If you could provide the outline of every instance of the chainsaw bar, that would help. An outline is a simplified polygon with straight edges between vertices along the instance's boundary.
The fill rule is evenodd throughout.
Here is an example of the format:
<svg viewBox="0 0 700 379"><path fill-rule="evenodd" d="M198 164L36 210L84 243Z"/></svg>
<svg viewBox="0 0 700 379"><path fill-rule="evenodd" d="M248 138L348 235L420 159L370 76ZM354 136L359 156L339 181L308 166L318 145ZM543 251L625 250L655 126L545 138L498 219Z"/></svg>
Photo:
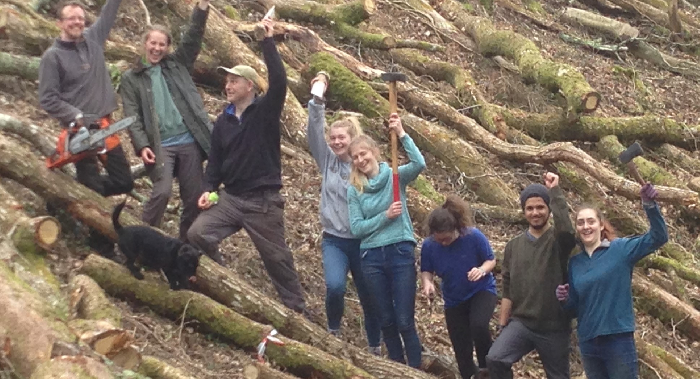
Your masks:
<svg viewBox="0 0 700 379"><path fill-rule="evenodd" d="M87 136L81 136L81 130L73 137L69 143L69 150L72 154L76 154L103 146L106 138L128 127L136 121L136 116L131 116L111 124L106 128L94 131L85 129L85 131L90 134Z"/></svg>

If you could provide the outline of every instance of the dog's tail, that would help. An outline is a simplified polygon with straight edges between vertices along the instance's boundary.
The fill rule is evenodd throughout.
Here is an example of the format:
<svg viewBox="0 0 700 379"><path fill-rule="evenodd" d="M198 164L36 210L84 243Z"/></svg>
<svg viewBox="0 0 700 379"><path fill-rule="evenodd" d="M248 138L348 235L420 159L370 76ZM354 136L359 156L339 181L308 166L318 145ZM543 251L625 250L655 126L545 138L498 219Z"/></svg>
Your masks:
<svg viewBox="0 0 700 379"><path fill-rule="evenodd" d="M115 231L118 233L122 230L122 226L119 221L119 218L120 214L126 203L126 200L123 201L114 208L112 215L112 220Z"/></svg>

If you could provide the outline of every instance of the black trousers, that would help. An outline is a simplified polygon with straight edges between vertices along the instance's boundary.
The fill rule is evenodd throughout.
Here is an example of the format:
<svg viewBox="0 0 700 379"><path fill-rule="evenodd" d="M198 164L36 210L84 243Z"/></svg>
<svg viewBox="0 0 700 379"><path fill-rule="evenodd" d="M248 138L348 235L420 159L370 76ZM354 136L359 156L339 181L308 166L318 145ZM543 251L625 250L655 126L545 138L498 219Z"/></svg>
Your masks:
<svg viewBox="0 0 700 379"><path fill-rule="evenodd" d="M473 360L473 349L476 348L478 368L487 368L486 357L492 343L489 327L489 321L493 314L497 300L497 295L487 291L480 291L469 299L454 307L445 309L445 317L449 335L462 378L470 378L478 371Z"/></svg>
<svg viewBox="0 0 700 379"><path fill-rule="evenodd" d="M130 192L133 188L133 180L130 169L130 166L125 156L123 149L120 145L109 151L104 155L88 157L75 163L77 175L77 181L105 197L115 195L124 194ZM88 243L90 248L104 256L111 257L114 253L114 244L105 236L91 228L90 235ZM107 174L103 176L100 172L99 161L103 165Z"/></svg>

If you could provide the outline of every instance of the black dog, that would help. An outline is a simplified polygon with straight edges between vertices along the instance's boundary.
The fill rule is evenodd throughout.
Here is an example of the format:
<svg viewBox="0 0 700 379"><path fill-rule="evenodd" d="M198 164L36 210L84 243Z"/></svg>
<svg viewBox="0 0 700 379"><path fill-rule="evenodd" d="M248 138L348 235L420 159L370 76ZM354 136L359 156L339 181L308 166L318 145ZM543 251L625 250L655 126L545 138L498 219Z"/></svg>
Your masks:
<svg viewBox="0 0 700 379"><path fill-rule="evenodd" d="M144 278L139 268L135 266L135 262L139 261L141 265L156 270L162 269L168 279L171 289L189 288L189 280L195 276L200 257L202 253L190 245L165 235L154 229L144 226L133 226L123 227L119 222L119 216L126 203L125 200L114 208L112 216L113 225L118 235L118 246L127 259L126 264L133 276L140 280Z"/></svg>

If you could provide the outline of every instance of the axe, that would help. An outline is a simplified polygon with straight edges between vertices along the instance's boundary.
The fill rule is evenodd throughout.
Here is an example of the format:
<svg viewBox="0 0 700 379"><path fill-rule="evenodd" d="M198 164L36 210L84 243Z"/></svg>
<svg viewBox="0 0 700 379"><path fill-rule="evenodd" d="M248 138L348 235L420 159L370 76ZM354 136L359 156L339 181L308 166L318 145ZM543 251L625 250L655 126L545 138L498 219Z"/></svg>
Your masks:
<svg viewBox="0 0 700 379"><path fill-rule="evenodd" d="M619 155L619 159L621 163L626 164L629 171L632 176L636 181L642 185L646 184L646 182L640 174L636 165L633 161L634 157L642 156L644 153L642 146L637 142L635 142Z"/></svg>
<svg viewBox="0 0 700 379"><path fill-rule="evenodd" d="M389 88L389 93L390 113L397 113L397 82L400 81L404 82L408 79L405 74L394 72L381 73L381 79L386 82L388 82ZM391 147L392 161L393 183L393 201L395 202L400 201L400 193L398 169L398 145L396 132L392 131L391 134Z"/></svg>

